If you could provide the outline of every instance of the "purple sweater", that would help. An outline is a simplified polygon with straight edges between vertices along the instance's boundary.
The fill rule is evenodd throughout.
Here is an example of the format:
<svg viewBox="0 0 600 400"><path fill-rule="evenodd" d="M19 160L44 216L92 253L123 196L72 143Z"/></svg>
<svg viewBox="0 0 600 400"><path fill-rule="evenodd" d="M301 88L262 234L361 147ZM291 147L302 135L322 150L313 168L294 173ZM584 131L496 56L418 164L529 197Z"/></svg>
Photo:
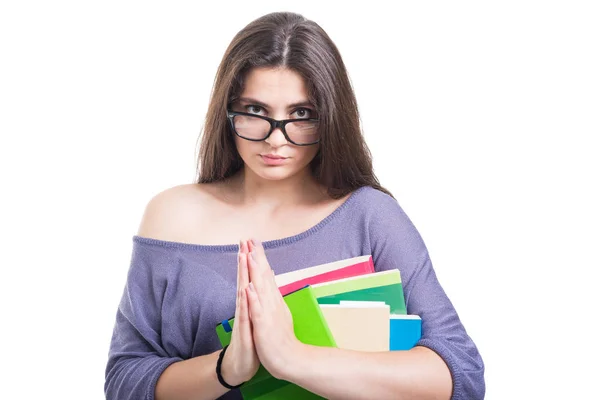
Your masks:
<svg viewBox="0 0 600 400"><path fill-rule="evenodd" d="M214 329L217 323L234 315L235 305L238 245L203 245L179 243L134 236L131 262L124 291L117 311L105 375L105 393L108 400L153 399L156 383L161 373L174 362L214 352L222 348ZM484 366L478 350L466 332L454 308L437 279L424 242L412 223L393 197L366 185L355 191L341 206L315 226L297 235L263 243L271 267L278 274L352 257L372 254L376 271L400 269L408 313L422 316L422 338L417 344L432 349L444 359L450 369L453 381L453 399L482 399L485 393ZM242 399L238 389L224 394L220 399Z"/></svg>

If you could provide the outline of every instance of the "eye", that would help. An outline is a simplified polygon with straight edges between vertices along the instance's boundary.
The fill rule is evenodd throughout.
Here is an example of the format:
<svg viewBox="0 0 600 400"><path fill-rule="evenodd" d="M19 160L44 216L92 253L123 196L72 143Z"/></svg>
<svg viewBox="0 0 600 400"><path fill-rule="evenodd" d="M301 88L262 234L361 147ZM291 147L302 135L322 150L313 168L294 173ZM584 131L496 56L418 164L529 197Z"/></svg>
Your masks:
<svg viewBox="0 0 600 400"><path fill-rule="evenodd" d="M246 110L246 112L254 114L258 114L264 109L260 106L254 105L248 105L244 107Z"/></svg>
<svg viewBox="0 0 600 400"><path fill-rule="evenodd" d="M302 119L307 119L312 117L313 111L313 110L306 108L300 108L296 110L295 109L294 113L297 114L297 118Z"/></svg>

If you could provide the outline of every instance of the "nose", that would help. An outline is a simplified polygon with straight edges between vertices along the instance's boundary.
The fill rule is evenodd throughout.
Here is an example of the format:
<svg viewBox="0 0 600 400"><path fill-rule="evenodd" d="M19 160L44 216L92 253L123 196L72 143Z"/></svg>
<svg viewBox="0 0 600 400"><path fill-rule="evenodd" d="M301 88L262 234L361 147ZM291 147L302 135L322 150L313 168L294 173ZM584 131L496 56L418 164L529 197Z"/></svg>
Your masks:
<svg viewBox="0 0 600 400"><path fill-rule="evenodd" d="M276 147L281 146L288 143L286 138L281 129L281 128L278 127L273 130L271 134L265 141L271 145L271 146Z"/></svg>

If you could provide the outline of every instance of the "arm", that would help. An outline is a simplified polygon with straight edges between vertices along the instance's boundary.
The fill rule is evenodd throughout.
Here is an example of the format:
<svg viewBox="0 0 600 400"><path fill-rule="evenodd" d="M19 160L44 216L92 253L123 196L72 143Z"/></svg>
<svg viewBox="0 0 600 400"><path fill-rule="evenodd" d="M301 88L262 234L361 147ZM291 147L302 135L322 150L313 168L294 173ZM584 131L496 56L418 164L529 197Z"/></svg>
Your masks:
<svg viewBox="0 0 600 400"><path fill-rule="evenodd" d="M287 368L280 371L280 376L328 398L419 398L483 399L485 393L484 366L476 346L466 332L454 308L437 279L423 240L396 200L380 192L374 192L369 200L369 209L366 223L368 227L368 243L377 271L397 268L401 271L408 313L422 316L422 337L417 346L409 351L390 352L386 354L354 352L345 350L313 347L303 345L287 363Z"/></svg>
<svg viewBox="0 0 600 400"><path fill-rule="evenodd" d="M452 399L483 399L485 394L484 364L476 346L465 330L454 307L439 282L434 270L426 247L420 235L408 217L401 208L396 200L385 194L375 191L368 226L370 245L377 271L399 268L401 273L408 313L418 315L422 318L422 338L416 345L431 349L443 359L452 377ZM438 379L437 370L423 370L422 380Z"/></svg>
<svg viewBox="0 0 600 400"><path fill-rule="evenodd" d="M249 316L248 305L245 293L249 281L247 263L247 257L248 245L244 242L240 242L240 250L238 254L238 274L235 319L232 336L221 366L221 373L225 381L235 386L251 379L256 373L260 364L252 341L252 329ZM156 387L156 399L212 399L222 395L228 390L218 382L215 369L220 351L208 355L196 357L189 360L172 364L161 376Z"/></svg>
<svg viewBox="0 0 600 400"><path fill-rule="evenodd" d="M162 325L161 310L167 286L167 275L177 263L176 256L167 249L156 248L134 243L133 253L125 287L117 312L105 374L105 394L107 399L125 400L142 399L148 400L179 399L214 399L229 391L218 382L215 369L219 352L183 360L164 346L168 341L161 337ZM139 236L154 237L164 236L170 225L164 221L173 220L171 210L179 208L172 206L177 197L172 190L163 193L152 199L147 207L138 232ZM227 351L222 366L223 378L231 384L236 384L232 362Z"/></svg>
<svg viewBox="0 0 600 400"><path fill-rule="evenodd" d="M416 345L426 347L437 353L444 361L452 377L452 399L483 399L485 395L484 364L476 346L467 333L455 309L438 281L428 255L426 255L422 263L418 263L418 268L410 274L405 289L408 313L420 315L422 319L422 336Z"/></svg>
<svg viewBox="0 0 600 400"><path fill-rule="evenodd" d="M229 391L218 382L215 369L219 352L196 357L186 360L176 357L169 357L162 348L156 347L151 344L151 340L144 338L141 330L128 323L119 308L110 351L109 360L106 371L105 392L107 400L142 399L170 400L185 399L214 399ZM224 379L229 382L236 382L226 373L230 370L228 358L226 356L222 368Z"/></svg>
<svg viewBox="0 0 600 400"><path fill-rule="evenodd" d="M408 398L431 399L449 399L452 391L452 382L449 371L444 362L435 352L425 347L417 347L409 351L381 352L363 352L307 345L298 341L294 334L292 316L279 292L262 246L258 245L257 252L250 257L249 269L252 284L248 292L249 306L254 329L253 334L258 355L263 366L276 378L292 382L326 398L341 399L404 399Z"/></svg>
<svg viewBox="0 0 600 400"><path fill-rule="evenodd" d="M277 378L292 382L326 398L331 399L404 399L412 398L425 399L450 399L452 383L449 371L444 362L436 353L425 347L415 347L409 351L377 352L370 353L334 348L322 347L300 344L300 348L294 352L296 356L289 359L287 366Z"/></svg>
<svg viewBox="0 0 600 400"><path fill-rule="evenodd" d="M155 385L161 373L172 364L182 359L170 356L163 347L160 335L161 327L160 307L162 300L163 285L153 268L157 264L168 262L167 256L142 247L134 243L132 258L124 291L117 311L105 374L105 394L107 399L153 399Z"/></svg>
<svg viewBox="0 0 600 400"><path fill-rule="evenodd" d="M171 364L162 374L157 382L155 400L202 399L215 399L224 394L229 390L220 384L217 378L215 368L220 351L207 355L200 356ZM223 377L225 381L231 384L238 384L234 380L227 375L228 368L223 365L222 370ZM227 352L225 355L224 363L227 359Z"/></svg>

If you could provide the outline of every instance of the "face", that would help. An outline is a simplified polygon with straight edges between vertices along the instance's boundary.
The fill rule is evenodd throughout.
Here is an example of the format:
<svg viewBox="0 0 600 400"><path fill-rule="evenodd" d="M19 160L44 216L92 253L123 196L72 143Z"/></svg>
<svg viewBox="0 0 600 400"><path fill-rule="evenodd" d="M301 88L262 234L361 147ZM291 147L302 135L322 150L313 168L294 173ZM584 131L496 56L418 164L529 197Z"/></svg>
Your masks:
<svg viewBox="0 0 600 400"><path fill-rule="evenodd" d="M270 117L278 120L308 118L318 118L314 106L309 103L307 91L302 77L297 73L289 69L255 68L248 73L245 82L244 89L238 101L232 105L232 110ZM234 134L237 149L247 168L260 177L269 180L281 180L295 175L305 170L318 151L319 144L304 146L298 146L287 141L281 129L277 127L266 140L258 142L246 140ZM273 155L284 157L285 159L275 161L264 156ZM290 129L288 123L286 130Z"/></svg>

